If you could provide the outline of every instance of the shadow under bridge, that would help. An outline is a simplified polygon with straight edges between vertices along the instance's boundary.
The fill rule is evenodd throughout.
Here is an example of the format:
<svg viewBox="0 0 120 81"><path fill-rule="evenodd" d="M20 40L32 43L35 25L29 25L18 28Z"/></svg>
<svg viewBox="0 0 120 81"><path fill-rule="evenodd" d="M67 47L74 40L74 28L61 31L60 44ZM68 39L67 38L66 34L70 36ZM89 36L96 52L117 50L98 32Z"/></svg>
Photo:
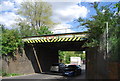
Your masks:
<svg viewBox="0 0 120 81"><path fill-rule="evenodd" d="M25 52L27 56L31 62L35 72L38 73L44 72L48 72L50 69L51 64L56 63L58 63L59 59L58 56L59 58L58 52L59 50L66 51L83 51L87 48L83 46L84 44L87 40L87 33L85 32L78 32L76 33L71 33L59 34L45 35L37 36L25 37L21 40L23 40L25 44Z"/></svg>

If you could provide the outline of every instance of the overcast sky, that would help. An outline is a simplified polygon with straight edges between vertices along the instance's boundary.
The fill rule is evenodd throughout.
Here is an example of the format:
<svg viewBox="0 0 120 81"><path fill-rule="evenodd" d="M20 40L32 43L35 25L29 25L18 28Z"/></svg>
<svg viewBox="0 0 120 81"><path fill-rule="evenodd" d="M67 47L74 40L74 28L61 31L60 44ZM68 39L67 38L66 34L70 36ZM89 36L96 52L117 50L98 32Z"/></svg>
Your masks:
<svg viewBox="0 0 120 81"><path fill-rule="evenodd" d="M82 0L84 2L81 2L81 0L57 0L58 1L54 0L49 0L49 2L52 6L53 14L53 16L51 17L54 22L57 22L61 23L52 28L52 31L55 33L64 33L79 32L87 30L88 29L84 29L81 27L82 28L73 29L71 29L75 27L79 24L72 21L80 17L84 18L88 18L91 16L89 15L94 15L95 13L95 12L90 6L88 2L91 2L91 0ZM20 3L24 0L1 0L0 3L0 23L5 25L6 27L10 29L14 23L16 23L15 19L19 17L20 17L17 13L16 15L17 8L18 10ZM102 1L100 2L106 1L111 2L115 1L113 2L117 2L120 0L92 0L92 2L97 1ZM59 29L65 29L63 30L57 30ZM78 4L79 2L79 6Z"/></svg>

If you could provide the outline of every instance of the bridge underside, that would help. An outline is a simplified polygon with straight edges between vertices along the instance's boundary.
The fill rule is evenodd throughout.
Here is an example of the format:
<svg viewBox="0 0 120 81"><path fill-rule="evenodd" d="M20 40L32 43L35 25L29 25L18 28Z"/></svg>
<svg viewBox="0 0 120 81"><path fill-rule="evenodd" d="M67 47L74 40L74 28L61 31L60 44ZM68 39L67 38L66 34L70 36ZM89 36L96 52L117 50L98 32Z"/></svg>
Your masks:
<svg viewBox="0 0 120 81"><path fill-rule="evenodd" d="M84 41L81 41L77 42L79 41L73 42L64 42L58 43L60 42L56 43L58 42L54 43L45 43L33 44L36 45L37 47L48 48L55 50L69 51L81 51L85 50L85 46L84 48L83 45L87 40L82 40Z"/></svg>
<svg viewBox="0 0 120 81"><path fill-rule="evenodd" d="M105 58L106 54L107 53L103 50L101 50L101 47L89 47L91 48L84 47L84 45L87 40L86 36L81 34L85 34L83 33L77 33L73 34L70 34L52 35L38 36L22 38L25 43L25 53L30 61L31 61L33 68L31 68L32 72L40 73L42 72L46 72L50 71L50 66L54 63L58 63L59 61L59 59L58 50L67 51L86 51L86 75L88 79L94 79L98 78L99 79L106 78L104 79L109 78L109 72L111 72L107 69L109 68L107 64L108 63ZM114 74L114 72L113 71L113 74L116 75L118 74ZM113 75L110 75L110 77L113 76ZM115 65L115 69L117 68ZM114 66L113 64L112 67ZM119 79L119 76L118 77Z"/></svg>
<svg viewBox="0 0 120 81"><path fill-rule="evenodd" d="M81 41L77 42L78 41L74 42L69 42L53 43L39 43L35 44L37 43L31 44L25 44L25 48L27 55L31 61L33 65L34 71L38 73L39 72L48 72L50 70L50 66L54 63L58 63L59 61L59 57L58 59L59 55L58 52L59 50L66 51L82 51L86 49L85 47L82 47L87 40L82 40L84 41L79 42ZM36 59L35 54L36 52L37 57Z"/></svg>
<svg viewBox="0 0 120 81"><path fill-rule="evenodd" d="M27 55L31 61L33 65L34 71L37 72L48 72L50 70L50 66L54 63L58 63L59 61L59 57L58 59L59 55L58 52L59 50L64 51L83 51L87 48L83 47L84 43L87 41L87 37L86 39L85 35L82 35L85 33L78 33L76 34L77 33L73 34L57 35L52 36L54 35L50 36L34 37L25 38L23 39L25 43L26 56Z"/></svg>

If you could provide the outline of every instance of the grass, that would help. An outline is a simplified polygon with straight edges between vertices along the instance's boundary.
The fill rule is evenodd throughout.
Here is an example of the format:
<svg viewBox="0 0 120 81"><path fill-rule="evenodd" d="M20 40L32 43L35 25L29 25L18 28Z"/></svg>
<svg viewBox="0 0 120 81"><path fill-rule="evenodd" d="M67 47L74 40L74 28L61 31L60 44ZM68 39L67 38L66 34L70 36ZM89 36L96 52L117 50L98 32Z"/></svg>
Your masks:
<svg viewBox="0 0 120 81"><path fill-rule="evenodd" d="M6 77L15 76L21 75L23 74L12 73L8 73L1 71L0 70L0 74L2 77Z"/></svg>

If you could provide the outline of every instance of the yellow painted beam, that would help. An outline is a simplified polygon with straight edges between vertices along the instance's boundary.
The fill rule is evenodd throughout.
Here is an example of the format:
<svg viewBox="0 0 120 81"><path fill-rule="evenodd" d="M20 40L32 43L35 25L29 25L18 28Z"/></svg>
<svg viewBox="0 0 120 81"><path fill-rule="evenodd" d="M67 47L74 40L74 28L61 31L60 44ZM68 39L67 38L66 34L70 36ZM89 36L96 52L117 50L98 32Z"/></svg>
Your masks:
<svg viewBox="0 0 120 81"><path fill-rule="evenodd" d="M41 43L40 39L39 38L38 42Z"/></svg>
<svg viewBox="0 0 120 81"><path fill-rule="evenodd" d="M70 41L74 38L72 36L71 39L70 37L68 41Z"/></svg>
<svg viewBox="0 0 120 81"><path fill-rule="evenodd" d="M75 41L77 37L74 37L72 41Z"/></svg>
<svg viewBox="0 0 120 81"><path fill-rule="evenodd" d="M78 41L79 41L81 37L79 37L75 40Z"/></svg>
<svg viewBox="0 0 120 81"><path fill-rule="evenodd" d="M43 41L44 43L43 39L40 39L42 43Z"/></svg>
<svg viewBox="0 0 120 81"><path fill-rule="evenodd" d="M61 41L64 41L65 37L64 39L63 37Z"/></svg>
<svg viewBox="0 0 120 81"><path fill-rule="evenodd" d="M53 41L55 42L59 39L57 38Z"/></svg>
<svg viewBox="0 0 120 81"><path fill-rule="evenodd" d="M50 41L53 42L55 40L53 39Z"/></svg>
<svg viewBox="0 0 120 81"><path fill-rule="evenodd" d="M31 43L33 43L31 39L30 42Z"/></svg>
<svg viewBox="0 0 120 81"><path fill-rule="evenodd" d="M51 42L49 41L51 40L47 39L48 42Z"/></svg>
<svg viewBox="0 0 120 81"><path fill-rule="evenodd" d="M28 39L27 42L28 43L30 43Z"/></svg>
<svg viewBox="0 0 120 81"><path fill-rule="evenodd" d="M59 38L57 42L58 42L63 38Z"/></svg>
<svg viewBox="0 0 120 81"><path fill-rule="evenodd" d="M47 42L47 39L44 39L45 42Z"/></svg>
<svg viewBox="0 0 120 81"><path fill-rule="evenodd" d="M65 41L68 41L69 38L66 38Z"/></svg>
<svg viewBox="0 0 120 81"><path fill-rule="evenodd" d="M35 40L36 43L38 43L38 40Z"/></svg>

